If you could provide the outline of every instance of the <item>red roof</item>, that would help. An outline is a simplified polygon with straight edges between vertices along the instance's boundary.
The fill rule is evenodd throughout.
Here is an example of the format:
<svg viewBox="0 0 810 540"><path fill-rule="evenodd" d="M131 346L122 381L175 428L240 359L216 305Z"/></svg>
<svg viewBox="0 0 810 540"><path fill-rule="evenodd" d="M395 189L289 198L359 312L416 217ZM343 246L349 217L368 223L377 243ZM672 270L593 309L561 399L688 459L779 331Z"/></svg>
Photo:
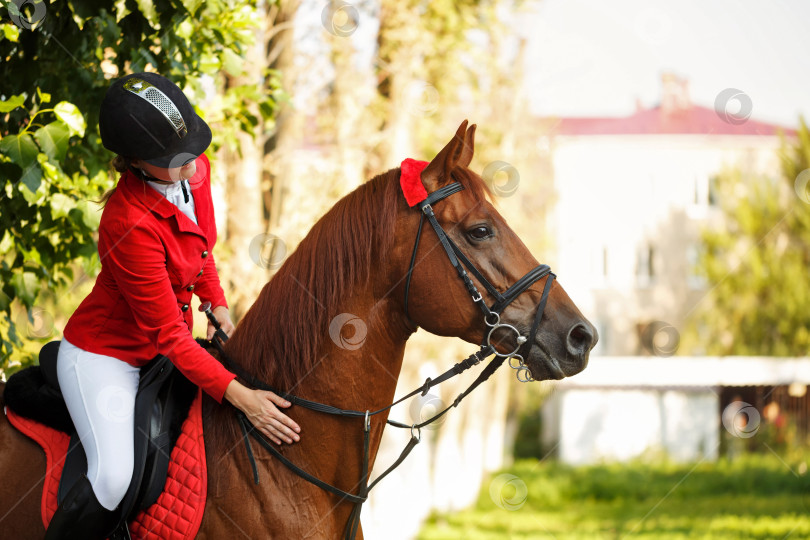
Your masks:
<svg viewBox="0 0 810 540"><path fill-rule="evenodd" d="M698 134L775 136L781 133L792 136L797 134L794 129L750 119L732 118L727 122L713 109L692 105L688 108L665 112L661 106L648 109L643 109L628 117L572 117L559 119L553 130L554 135L620 135L643 134Z"/></svg>

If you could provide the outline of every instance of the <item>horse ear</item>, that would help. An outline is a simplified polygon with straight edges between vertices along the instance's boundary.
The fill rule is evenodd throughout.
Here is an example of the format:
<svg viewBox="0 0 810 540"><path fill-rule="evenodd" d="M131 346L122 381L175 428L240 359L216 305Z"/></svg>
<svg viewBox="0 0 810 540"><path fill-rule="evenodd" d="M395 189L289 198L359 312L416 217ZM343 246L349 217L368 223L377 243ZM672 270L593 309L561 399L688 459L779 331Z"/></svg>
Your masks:
<svg viewBox="0 0 810 540"><path fill-rule="evenodd" d="M422 182L429 194L450 181L450 172L457 166L467 167L470 163L473 155L473 149L475 125L467 129L468 121L464 120L459 127L455 135L428 165L421 174Z"/></svg>
<svg viewBox="0 0 810 540"><path fill-rule="evenodd" d="M473 157L474 151L474 140L476 127L476 124L472 124L466 131L464 138L464 142L462 146L460 155L457 166L465 167L469 167Z"/></svg>

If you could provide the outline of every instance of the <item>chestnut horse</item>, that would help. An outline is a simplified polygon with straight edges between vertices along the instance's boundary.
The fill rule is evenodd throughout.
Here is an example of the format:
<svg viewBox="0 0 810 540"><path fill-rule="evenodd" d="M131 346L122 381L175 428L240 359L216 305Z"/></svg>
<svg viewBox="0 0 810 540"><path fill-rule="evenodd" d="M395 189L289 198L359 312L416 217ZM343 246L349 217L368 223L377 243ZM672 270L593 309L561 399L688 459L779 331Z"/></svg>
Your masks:
<svg viewBox="0 0 810 540"><path fill-rule="evenodd" d="M382 409L392 402L406 343L417 325L436 335L457 337L479 345L486 334L482 317L431 227L424 225L410 282L407 315L405 309L405 285L421 213L407 205L400 187L400 169L394 169L369 181L336 203L319 221L264 288L225 346L226 353L257 379L301 397L342 408L361 411ZM342 537L354 505L300 478L253 442L260 482L256 485L233 408L207 400L203 407L208 471L208 499L198 538L227 538L330 539ZM489 201L489 192L482 178L468 169L473 153L475 125L468 129L466 120L453 138L420 175L428 194L456 181L465 188L435 204L435 216L448 235L495 288L503 292L538 263ZM285 457L317 478L354 494L361 476L363 419L327 415L295 405L287 411L302 428L301 442L279 448ZM0 537L17 539L42 537L44 532L39 510L45 458L35 444L12 428L4 416L0 423ZM594 329L578 310L558 282L552 282L526 365L534 380L558 379L584 370L597 337ZM500 319L524 334L532 327L548 275L529 287L502 311ZM370 467L375 461L387 414L371 417L370 438ZM515 350L516 336L506 336L497 347L501 352ZM342 321L357 332L340 334Z"/></svg>

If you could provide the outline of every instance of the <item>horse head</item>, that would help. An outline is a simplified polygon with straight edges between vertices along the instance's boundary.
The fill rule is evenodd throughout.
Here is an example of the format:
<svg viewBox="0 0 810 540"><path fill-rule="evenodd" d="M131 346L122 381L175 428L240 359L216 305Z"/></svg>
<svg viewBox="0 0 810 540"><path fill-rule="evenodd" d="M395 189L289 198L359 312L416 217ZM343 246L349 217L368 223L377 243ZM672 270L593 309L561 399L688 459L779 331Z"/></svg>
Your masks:
<svg viewBox="0 0 810 540"><path fill-rule="evenodd" d="M543 299L547 281L553 278L546 267L541 267L490 200L490 193L483 179L469 168L474 150L475 124L468 128L465 120L450 141L421 172L421 183L429 195L458 182L460 191L448 190L451 194L432 204L431 212L454 246L450 249L440 241L441 232L432 230L418 208L399 213L396 246L413 245L413 239L421 230L421 240L414 251L400 250L398 269L409 268L402 274L405 320L438 335L459 337L471 343L484 343L496 320L501 324L489 338L499 353L506 355L519 350L526 355L525 365L534 380L558 379L578 373L587 366L589 354L598 339L596 329L582 314L556 280L552 282ZM488 315L474 299L452 262L451 250L458 255L487 306L503 308L499 315ZM494 294L509 296L510 286L519 282L526 284L533 275L535 281L505 305ZM531 342L520 347L527 338Z"/></svg>

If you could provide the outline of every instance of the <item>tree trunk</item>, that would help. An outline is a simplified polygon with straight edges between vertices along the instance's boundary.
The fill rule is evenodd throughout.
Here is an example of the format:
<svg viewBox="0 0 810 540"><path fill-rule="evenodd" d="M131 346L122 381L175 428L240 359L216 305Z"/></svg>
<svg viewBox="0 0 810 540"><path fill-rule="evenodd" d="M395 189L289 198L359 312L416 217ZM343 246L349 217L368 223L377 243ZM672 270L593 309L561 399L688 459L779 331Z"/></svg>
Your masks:
<svg viewBox="0 0 810 540"><path fill-rule="evenodd" d="M238 148L235 152L228 149L225 153L226 179L225 198L228 210L227 215L226 242L228 249L227 263L221 257L219 263L227 268L231 285L225 288L229 291L229 301L233 318L238 319L252 303L269 276L255 248L251 249L251 244L256 238L260 239L266 228L264 219L263 198L258 196L262 191L263 163L263 134L264 126L257 106L248 107L250 114L260 120L250 134L240 130L237 134ZM245 64L246 70L244 77L229 78L226 84L230 86L249 84L261 85L266 55L265 42L266 24L257 29L255 44L246 50ZM265 12L261 2L258 8L261 17Z"/></svg>

